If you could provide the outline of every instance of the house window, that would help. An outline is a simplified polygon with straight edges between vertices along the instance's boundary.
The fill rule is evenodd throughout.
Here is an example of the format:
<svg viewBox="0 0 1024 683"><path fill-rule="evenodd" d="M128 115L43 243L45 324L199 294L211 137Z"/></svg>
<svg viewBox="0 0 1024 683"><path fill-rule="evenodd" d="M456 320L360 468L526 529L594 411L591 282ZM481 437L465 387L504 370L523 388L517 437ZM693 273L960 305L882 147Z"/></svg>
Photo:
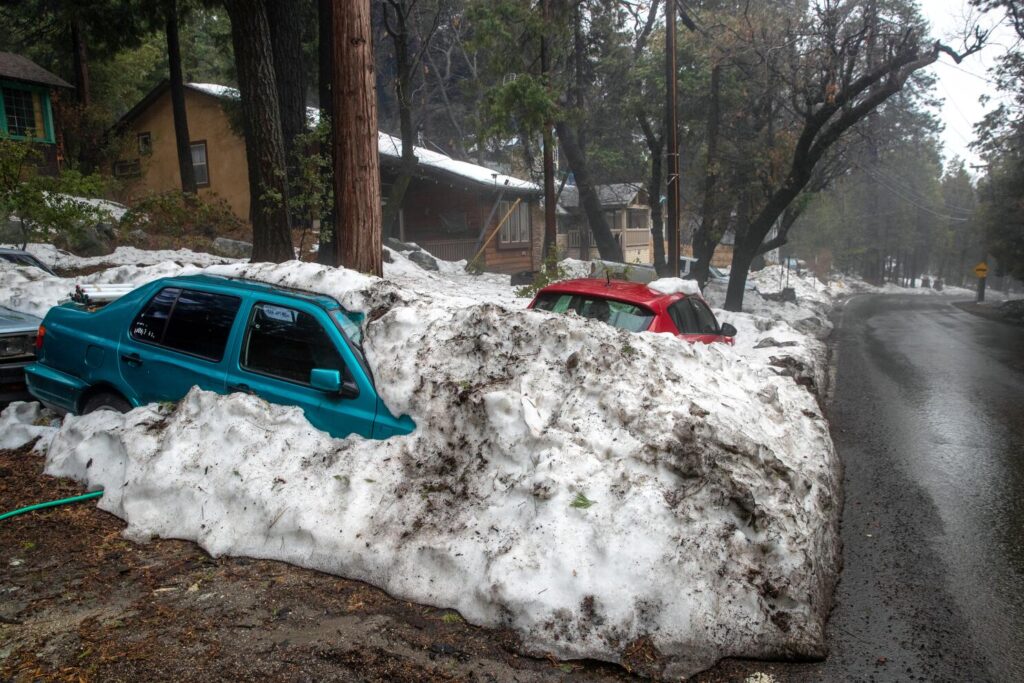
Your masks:
<svg viewBox="0 0 1024 683"><path fill-rule="evenodd" d="M152 154L152 141L150 132L143 132L138 134L137 138L138 148L138 152L140 156L147 156Z"/></svg>
<svg viewBox="0 0 1024 683"><path fill-rule="evenodd" d="M205 187L210 185L206 141L191 143L191 154L195 180L197 186Z"/></svg>
<svg viewBox="0 0 1024 683"><path fill-rule="evenodd" d="M122 160L115 162L113 169L114 176L118 178L129 178L141 176L141 167L140 160L136 159L132 160Z"/></svg>
<svg viewBox="0 0 1024 683"><path fill-rule="evenodd" d="M35 111L32 93L27 91L5 88L3 91L4 105L7 121L9 135L28 137L35 137Z"/></svg>
<svg viewBox="0 0 1024 683"><path fill-rule="evenodd" d="M631 230L646 229L648 226L648 213L647 209L631 208L628 211L628 228Z"/></svg>
<svg viewBox="0 0 1024 683"><path fill-rule="evenodd" d="M26 138L38 141L53 142L52 127L50 120L49 99L46 91L5 82L0 89L0 131L17 138Z"/></svg>
<svg viewBox="0 0 1024 683"><path fill-rule="evenodd" d="M503 225L499 237L499 246L520 246L529 244L531 235L530 212L530 207L528 203L520 202L512 212ZM512 202L502 201L499 205L499 216L504 217L512 207Z"/></svg>

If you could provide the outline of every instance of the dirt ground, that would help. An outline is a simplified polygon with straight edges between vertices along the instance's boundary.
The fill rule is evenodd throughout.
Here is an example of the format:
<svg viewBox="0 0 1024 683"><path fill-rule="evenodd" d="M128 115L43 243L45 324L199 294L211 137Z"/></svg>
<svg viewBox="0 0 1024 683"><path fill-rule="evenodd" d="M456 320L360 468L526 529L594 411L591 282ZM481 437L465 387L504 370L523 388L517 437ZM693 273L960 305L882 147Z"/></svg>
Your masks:
<svg viewBox="0 0 1024 683"><path fill-rule="evenodd" d="M140 545L122 538L123 522L86 502L25 514L0 523L0 681L174 681L249 680L384 681L625 681L658 675L651 658L640 648L628 666L524 656L514 632L473 627L454 612L397 600L366 584L274 562L241 558L212 558L192 543L168 539ZM85 492L78 483L42 476L43 458L26 449L0 451L0 512ZM702 681L745 680L754 673L779 666L733 660L697 677ZM751 681L770 681L755 675Z"/></svg>

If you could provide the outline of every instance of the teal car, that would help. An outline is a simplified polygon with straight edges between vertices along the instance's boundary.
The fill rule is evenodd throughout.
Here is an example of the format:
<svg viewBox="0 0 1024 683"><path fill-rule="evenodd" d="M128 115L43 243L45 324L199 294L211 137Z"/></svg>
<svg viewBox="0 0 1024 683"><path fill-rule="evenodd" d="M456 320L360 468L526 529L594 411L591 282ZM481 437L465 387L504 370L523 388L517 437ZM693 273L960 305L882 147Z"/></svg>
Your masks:
<svg viewBox="0 0 1024 683"><path fill-rule="evenodd" d="M147 403L179 400L194 386L222 394L238 392L253 393L273 403L299 406L313 425L339 438L352 434L379 439L409 433L416 427L409 416L394 417L380 398L362 351L361 314L346 311L331 297L240 279L201 275L160 279L141 287L99 309L85 303L68 302L49 310L36 336L36 361L24 369L29 392L44 405L64 413L85 414L100 409L124 411Z"/></svg>

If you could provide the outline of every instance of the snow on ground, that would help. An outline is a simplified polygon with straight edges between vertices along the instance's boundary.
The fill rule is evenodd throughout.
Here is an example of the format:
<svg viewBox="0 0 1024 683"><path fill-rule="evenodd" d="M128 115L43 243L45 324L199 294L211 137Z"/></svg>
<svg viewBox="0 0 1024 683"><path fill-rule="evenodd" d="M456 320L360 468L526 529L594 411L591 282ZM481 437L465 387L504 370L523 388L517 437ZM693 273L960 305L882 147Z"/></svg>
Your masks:
<svg viewBox="0 0 1024 683"><path fill-rule="evenodd" d="M0 449L17 448L37 438L41 439L35 447L44 452L53 436L57 433L59 422L54 415L35 402L22 402L18 401L10 404L0 412Z"/></svg>
<svg viewBox="0 0 1024 683"><path fill-rule="evenodd" d="M822 283L809 272L800 277L791 272L787 281L784 268L770 267L750 274L749 280L757 290L745 292L743 313L723 310L726 288L724 284L711 283L704 289L704 297L713 308L719 321L733 324L738 330L735 340L735 349L752 362L770 366L778 372L787 374L820 396L826 391L829 377L827 339L833 328L829 315L837 299L852 293L848 283ZM785 287L794 288L796 302L782 301L765 297L779 297Z"/></svg>
<svg viewBox="0 0 1024 683"><path fill-rule="evenodd" d="M145 284L157 278L201 272L199 267L168 262L147 266L124 265L97 272L90 275L71 278L66 278L50 275L36 268L16 266L0 260L0 302L16 310L43 318L50 307L68 298L78 284Z"/></svg>
<svg viewBox="0 0 1024 683"><path fill-rule="evenodd" d="M471 276L455 263L428 273L394 251L384 280L307 263L123 266L77 279L52 278L30 268L0 268L0 289L13 307L41 314L80 282L140 283L165 275L199 272L239 275L331 294L352 310L367 311L366 353L382 396L393 413L413 416L415 433L381 442L351 437L340 441L314 429L297 410L240 394L224 397L196 390L176 406L146 406L123 416L105 412L66 420L48 452L48 472L107 489L100 506L123 518L132 537L165 536L194 540L212 553L268 557L368 581L408 600L455 608L473 623L514 628L532 652L618 661L629 647L648 637L669 666L667 675L692 673L727 655L756 657L820 655L837 567L838 467L826 425L814 396L768 363L743 358L744 348L684 344L669 335L631 334L582 318L525 310L504 276Z"/></svg>
<svg viewBox="0 0 1024 683"><path fill-rule="evenodd" d="M81 257L59 249L50 244L32 243L26 246L26 250L53 268L70 270L102 266L110 267L124 265L144 266L161 264L170 262L203 266L232 262L236 260L202 252L195 252L189 249L167 250L145 250L126 246L118 247L110 254L91 257Z"/></svg>
<svg viewBox="0 0 1024 683"><path fill-rule="evenodd" d="M336 440L312 428L296 408L276 406L247 395L220 396L195 390L174 409L151 405L124 416L108 413L68 419L49 450L47 473L74 477L108 491L100 506L128 521L129 536L193 539L212 553L274 558L367 581L403 598L457 609L472 623L515 628L532 652L617 661L633 642L648 637L670 664L670 675L693 673L723 656L820 655L837 558L838 470L825 423L812 396L787 378L746 367L729 348L682 344L666 335L634 335L583 319L485 304L448 308L434 300L397 305L367 327L367 356L389 409L411 415L419 427L412 435L377 442L356 438ZM371 290L363 294L370 306L386 298Z"/></svg>

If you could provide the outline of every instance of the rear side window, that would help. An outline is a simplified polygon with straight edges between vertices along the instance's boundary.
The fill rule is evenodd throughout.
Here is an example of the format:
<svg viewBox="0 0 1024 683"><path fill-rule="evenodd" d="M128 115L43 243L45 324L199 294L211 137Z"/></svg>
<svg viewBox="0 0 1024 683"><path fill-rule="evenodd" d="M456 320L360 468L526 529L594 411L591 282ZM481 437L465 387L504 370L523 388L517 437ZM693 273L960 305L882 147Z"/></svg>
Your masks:
<svg viewBox="0 0 1024 683"><path fill-rule="evenodd" d="M167 326L162 344L174 349L216 361L222 360L230 331L240 305L240 298L192 290L182 290L173 309L170 320Z"/></svg>
<svg viewBox="0 0 1024 683"><path fill-rule="evenodd" d="M180 288L164 288L154 296L133 321L130 332L132 337L138 340L153 343L161 343L170 313L181 291Z"/></svg>
<svg viewBox="0 0 1024 683"><path fill-rule="evenodd" d="M308 385L311 371L316 368L340 370L344 377L350 377L337 349L324 328L313 315L293 308L267 304L257 304L253 309L246 340L242 349L240 365L248 370L293 382Z"/></svg>
<svg viewBox="0 0 1024 683"><path fill-rule="evenodd" d="M230 296L177 288L165 288L158 293L137 316L131 327L131 336L138 340L156 344L214 361L220 361L223 357L229 334L241 302L240 298Z"/></svg>
<svg viewBox="0 0 1024 683"><path fill-rule="evenodd" d="M534 307L537 309L562 313L569 309L573 297L569 294L547 293L538 294Z"/></svg>
<svg viewBox="0 0 1024 683"><path fill-rule="evenodd" d="M684 298L675 302L668 307L669 315L681 334L695 334L699 333L699 327L696 315L688 300Z"/></svg>

